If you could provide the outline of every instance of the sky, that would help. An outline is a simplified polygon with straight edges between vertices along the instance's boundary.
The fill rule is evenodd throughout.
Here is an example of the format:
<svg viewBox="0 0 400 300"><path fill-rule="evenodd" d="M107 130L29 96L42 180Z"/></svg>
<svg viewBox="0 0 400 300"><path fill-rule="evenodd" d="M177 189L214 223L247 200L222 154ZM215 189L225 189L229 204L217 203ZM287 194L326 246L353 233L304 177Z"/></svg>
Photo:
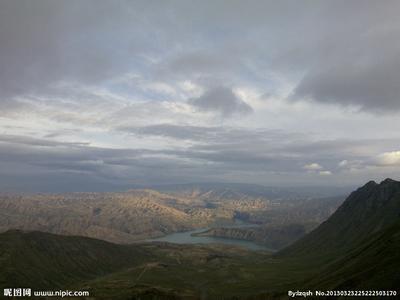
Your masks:
<svg viewBox="0 0 400 300"><path fill-rule="evenodd" d="M381 180L387 177L400 179L400 1L304 1L211 1L35 0L0 0L0 189L41 191L108 190L140 185L199 182L229 182L252 183L270 186L335 186L358 185L370 180Z"/></svg>

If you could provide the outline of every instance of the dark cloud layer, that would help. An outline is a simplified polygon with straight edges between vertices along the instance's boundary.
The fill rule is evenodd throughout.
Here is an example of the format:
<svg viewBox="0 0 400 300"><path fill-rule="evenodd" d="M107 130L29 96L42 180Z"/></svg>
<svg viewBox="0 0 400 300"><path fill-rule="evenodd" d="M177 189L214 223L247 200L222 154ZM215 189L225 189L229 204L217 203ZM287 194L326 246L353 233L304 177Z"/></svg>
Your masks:
<svg viewBox="0 0 400 300"><path fill-rule="evenodd" d="M353 41L339 40L343 45L322 58L307 72L294 91L295 97L311 99L315 101L359 106L362 110L376 112L400 110L400 87L398 83L400 64L398 58L400 51L400 22L390 25L392 12L388 12L385 20L378 20L385 23L375 24L373 19L371 24L365 24L366 28L349 28ZM400 5L395 6L390 9L400 12ZM383 9L378 8L378 13ZM371 20L367 19L363 23Z"/></svg>
<svg viewBox="0 0 400 300"><path fill-rule="evenodd" d="M146 76L157 78L161 66L170 61L164 77L188 76L195 80L208 83L214 81L236 83L241 80L253 80L262 85L259 73L272 72L292 80L299 74L305 75L294 90L294 98L308 98L317 101L360 106L366 110L376 111L400 109L398 77L399 77L400 23L398 16L400 5L399 1L322 1L318 3L307 1L251 1L245 4L241 1L204 1L200 3L186 3L181 1L150 3L146 1L50 1L6 0L0 2L0 91L2 99L31 91L43 91L52 84L62 81L73 81L91 83L99 83L130 71L146 68ZM235 111L249 111L249 107L241 103L227 90L221 88L210 91L196 102L198 107L205 110L216 109L225 114L230 114ZM147 63L143 57L157 57L160 63ZM214 103L209 98L217 95L223 99Z"/></svg>
<svg viewBox="0 0 400 300"><path fill-rule="evenodd" d="M304 166L313 163L318 159L318 165L323 166L316 171L340 173L347 168L362 168L379 164L367 156L354 155L354 149L376 147L371 150L379 153L390 147L395 147L397 140L361 140L357 141L341 140L330 140L323 142L315 142L304 140L304 136L294 134L286 135L271 131L259 131L258 133L244 129L231 131L220 128L192 128L187 131L198 132L197 140L201 142L184 149L167 148L158 150L140 149L117 149L94 147L79 143L50 142L23 136L0 136L0 179L2 188L11 188L10 178L32 178L29 182L31 188L42 189L47 185L50 190L53 184L58 186L61 179L65 179L64 190L83 190L126 187L138 185L150 185L155 183L168 183L202 181L229 181L230 174L248 174L248 182L269 183L276 181L263 182L263 176L284 176L292 182L307 183L304 173ZM181 135L171 134L171 128L166 126L164 132L161 126L156 130L140 130L142 135L170 136L179 139L186 139ZM280 181L279 185L285 185L285 181Z"/></svg>
<svg viewBox="0 0 400 300"><path fill-rule="evenodd" d="M233 93L231 89L224 87L217 87L209 90L199 97L190 101L191 105L192 105L201 111L212 112L216 112L221 114L222 116L227 117L231 116L235 114L245 114L249 113L253 111L251 107L239 98Z"/></svg>

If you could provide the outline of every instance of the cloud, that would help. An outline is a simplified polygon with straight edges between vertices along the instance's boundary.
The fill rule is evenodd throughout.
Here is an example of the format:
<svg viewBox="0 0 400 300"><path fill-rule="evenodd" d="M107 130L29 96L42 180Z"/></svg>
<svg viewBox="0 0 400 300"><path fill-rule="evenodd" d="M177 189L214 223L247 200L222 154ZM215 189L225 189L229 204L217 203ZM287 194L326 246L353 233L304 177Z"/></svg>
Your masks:
<svg viewBox="0 0 400 300"><path fill-rule="evenodd" d="M168 169L169 179L175 183L180 173L189 166L186 160L168 152L143 149L118 149L95 147L80 143L68 143L54 142L22 136L16 137L0 136L0 188L7 189L14 187L18 190L39 190L48 191L54 189L60 191L100 190L128 188L137 184L147 184L157 182L165 182L167 178L161 174ZM188 172L188 179L193 178L195 172Z"/></svg>
<svg viewBox="0 0 400 300"><path fill-rule="evenodd" d="M100 20L114 21L114 30L121 24L116 17L115 12L119 10L118 5L112 6L106 2L96 3L89 1L82 2L73 0L66 3L42 0L33 3L29 1L22 1L18 2L6 0L1 2L0 7L1 14L0 21L0 42L2 46L0 52L0 63L2 67L0 71L0 88L2 96L10 97L33 91L44 90L52 83L64 80L69 80L81 82L94 82L108 78L125 67L116 60L112 60L112 51L96 41L99 32L93 29L102 27ZM105 29L103 37L112 38L111 33ZM113 39L118 45L118 34L115 34ZM122 9L119 14L126 16Z"/></svg>
<svg viewBox="0 0 400 300"><path fill-rule="evenodd" d="M7 135L0 134L0 143L6 143L19 144L35 146L46 147L68 146L76 146L89 145L89 143L85 142L63 142L53 141L45 139L41 139L23 136Z"/></svg>
<svg viewBox="0 0 400 300"><path fill-rule="evenodd" d="M0 117L6 117L10 116L14 117L20 113L23 112L29 111L33 107L27 103L21 102L22 101L7 99L8 98L0 100Z"/></svg>
<svg viewBox="0 0 400 300"><path fill-rule="evenodd" d="M364 63L357 61L361 58L355 56L347 59L352 61L336 62L334 66L329 66L319 65L317 70L310 71L301 81L294 91L296 97L311 99L315 101L344 105L348 106L353 105L367 111L378 112L392 112L400 109L400 87L396 82L397 75L399 77L400 64L395 57L388 57L383 54L379 54L385 57L384 62L380 61L378 53L371 57L367 65L361 65ZM400 38L400 35L396 38Z"/></svg>
<svg viewBox="0 0 400 300"><path fill-rule="evenodd" d="M246 128L225 126L196 126L188 124L157 124L145 126L120 126L115 129L141 136L151 136L166 137L181 140L190 140L205 144L226 144L230 145L240 143L248 143L250 144L256 142L264 144L267 142L277 141L280 139L289 139L300 138L303 136L299 134L285 132L280 130L256 129L252 129L250 130Z"/></svg>
<svg viewBox="0 0 400 300"><path fill-rule="evenodd" d="M367 168L372 165L374 165L371 158L366 158L366 161L360 160L343 160L339 162L338 166L341 171L345 170L346 171L352 171L359 170Z"/></svg>
<svg viewBox="0 0 400 300"><path fill-rule="evenodd" d="M311 173L317 174L323 176L327 176L332 175L332 172L328 170L322 170L325 168L320 165L321 164L315 163L311 163L303 166L303 169L307 170L310 174Z"/></svg>
<svg viewBox="0 0 400 300"><path fill-rule="evenodd" d="M386 152L379 155L377 159L378 164L386 166L391 166L400 165L400 151L393 151L391 152Z"/></svg>
<svg viewBox="0 0 400 300"><path fill-rule="evenodd" d="M330 171L324 170L326 171L319 171L319 173L318 174L323 176L327 176L332 175L332 172Z"/></svg>
<svg viewBox="0 0 400 300"><path fill-rule="evenodd" d="M392 113L400 110L400 103L399 99L400 89L396 79L400 74L400 63L398 59L398 54L400 50L400 21L395 17L400 5L399 1L388 1L384 7L369 1L367 6L360 7L357 2L350 3L338 1L325 5L322 9L318 23L322 25L321 30L316 29L318 37L318 44L314 44L314 50L303 48L307 53L307 60L310 66L304 73L303 77L296 86L293 94L294 98L308 99L318 102L358 107L363 110L376 113L381 112ZM341 14L341 23L336 22ZM315 54L313 58L308 57L308 54Z"/></svg>
<svg viewBox="0 0 400 300"><path fill-rule="evenodd" d="M224 87L216 87L208 90L202 95L199 98L191 99L189 103L197 109L201 111L218 113L225 117L229 117L235 114L247 114L253 112L253 109L246 103L233 93L231 89Z"/></svg>
<svg viewBox="0 0 400 300"><path fill-rule="evenodd" d="M310 171L314 171L323 169L323 167L317 163L310 163L312 164L307 164L303 166L303 168Z"/></svg>
<svg viewBox="0 0 400 300"><path fill-rule="evenodd" d="M208 136L214 132L218 132L220 128L214 127L203 127L188 125L183 126L174 124L157 124L141 127L135 127L123 126L116 128L119 130L132 133L139 135L145 135L155 136L168 137L176 139L191 140L204 140Z"/></svg>
<svg viewBox="0 0 400 300"><path fill-rule="evenodd" d="M290 184L358 182L375 174L387 177L398 172L397 152L399 133L398 116L400 112L399 89L400 21L398 17L400 2L388 0L384 5L375 1L325 1L314 3L307 1L229 1L174 2L128 1L100 1L2 0L0 4L0 163L2 185L23 186L32 180L38 185L57 183L61 188L64 177L71 183L87 182L92 187L103 187L136 182L175 182L205 180ZM331 171L331 176L319 176Z"/></svg>
<svg viewBox="0 0 400 300"><path fill-rule="evenodd" d="M140 129L137 138L135 133L132 140L126 140L133 143L149 135L163 136L168 132L167 138L174 138L176 142L167 141L165 145L158 143L153 148L151 144L146 147L126 148L95 147L81 142L62 142L49 138L44 139L22 136L0 135L0 187L7 189L11 187L33 190L49 190L53 188L60 191L124 189L137 185L150 185L156 183L241 181L250 183L287 185L296 184L310 184L309 179L313 180L312 184L323 184L329 174L330 182L339 182L345 178L345 184L352 182L351 172L340 170L340 177L336 176L338 169L337 162L348 153L340 151L344 148L339 140L334 157L325 157L325 150L309 140L305 140L304 136L282 132L218 127L188 127L188 132L179 135L179 126L161 126L144 129ZM291 147L291 141L300 141L310 146L310 149ZM186 145L180 141L190 137L192 132L197 132L196 141ZM303 164L311 157L318 159L318 163ZM360 169L358 174L363 174L368 179L368 168ZM308 176L304 176L300 166L307 166ZM375 174L381 172L378 165L374 170ZM376 140L369 143L376 144ZM382 172L383 177L388 175ZM282 181L283 176L286 181Z"/></svg>
<svg viewBox="0 0 400 300"><path fill-rule="evenodd" d="M318 102L357 106L369 111L391 111L400 109L398 78L400 69L398 59L400 32L400 22L396 16L400 6L398 1L385 1L385 6L369 0L362 8L357 1L322 2L316 5L303 1L252 1L250 6L237 1L230 3L207 1L195 4L191 3L175 2L172 8L166 3L157 3L120 1L116 4L106 1L76 1L58 2L46 0L30 1L5 0L0 3L0 42L2 46L0 52L0 95L7 98L32 92L45 93L53 84L64 81L77 82L90 85L105 84L134 70L154 83L153 88L168 95L174 92L167 83L180 80L188 80L208 86L216 82L224 82L233 87L239 84L250 84L266 89L273 94L282 87L282 82L294 88L293 98L311 99ZM249 111L248 107L240 105L235 109L220 109L229 114L233 111ZM206 104L205 109L218 109Z"/></svg>

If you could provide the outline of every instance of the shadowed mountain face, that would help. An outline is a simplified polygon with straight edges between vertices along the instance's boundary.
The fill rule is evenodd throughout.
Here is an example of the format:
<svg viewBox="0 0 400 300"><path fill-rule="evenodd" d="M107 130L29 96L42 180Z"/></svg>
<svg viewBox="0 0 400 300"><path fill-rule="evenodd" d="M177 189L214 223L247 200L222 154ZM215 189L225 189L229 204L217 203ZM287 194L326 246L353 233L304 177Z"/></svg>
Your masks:
<svg viewBox="0 0 400 300"><path fill-rule="evenodd" d="M155 243L128 245L117 245L87 238L59 236L37 232L29 233L10 231L0 235L0 287L25 284L34 287L51 287L89 289L92 296L119 299L181 299L219 299L223 297L262 299L285 298L288 290L326 289L337 290L368 290L397 289L400 285L400 277L398 273L400 266L400 182L386 180L380 184L371 182L351 194L335 213L316 229L291 246L274 255L264 252L250 252L240 248L223 246L176 245L164 243Z"/></svg>
<svg viewBox="0 0 400 300"><path fill-rule="evenodd" d="M296 243L281 252L281 255L310 255L315 256L320 254L325 256L329 253L340 253L348 251L356 244L391 225L400 219L400 183L391 179L386 179L382 183L378 184L372 181L352 193L330 218L319 226L318 228Z"/></svg>
<svg viewBox="0 0 400 300"><path fill-rule="evenodd" d="M308 286L316 288L323 288L331 290L344 290L348 289L371 290L397 290L400 285L400 221L395 221L395 224L390 225L367 238L356 246L349 249L343 256L326 266L321 273L308 282Z"/></svg>

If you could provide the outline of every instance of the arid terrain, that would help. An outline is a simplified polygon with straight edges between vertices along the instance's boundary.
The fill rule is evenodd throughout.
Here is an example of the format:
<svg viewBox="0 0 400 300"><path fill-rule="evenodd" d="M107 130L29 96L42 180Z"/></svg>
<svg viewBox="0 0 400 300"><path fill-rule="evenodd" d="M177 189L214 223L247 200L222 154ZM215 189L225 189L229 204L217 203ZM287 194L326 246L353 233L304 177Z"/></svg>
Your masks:
<svg viewBox="0 0 400 300"><path fill-rule="evenodd" d="M287 245L305 234L329 217L342 202L345 197L315 198L302 195L281 194L249 193L226 187L212 188L199 188L194 186L170 191L159 191L148 189L132 190L116 193L85 193L4 195L0 197L0 231L4 232L10 229L35 230L59 234L85 236L118 243L128 243L197 228L212 228L203 235L249 240L277 249ZM237 228L224 228L236 222L245 222L255 227ZM278 197L282 195L287 198Z"/></svg>

